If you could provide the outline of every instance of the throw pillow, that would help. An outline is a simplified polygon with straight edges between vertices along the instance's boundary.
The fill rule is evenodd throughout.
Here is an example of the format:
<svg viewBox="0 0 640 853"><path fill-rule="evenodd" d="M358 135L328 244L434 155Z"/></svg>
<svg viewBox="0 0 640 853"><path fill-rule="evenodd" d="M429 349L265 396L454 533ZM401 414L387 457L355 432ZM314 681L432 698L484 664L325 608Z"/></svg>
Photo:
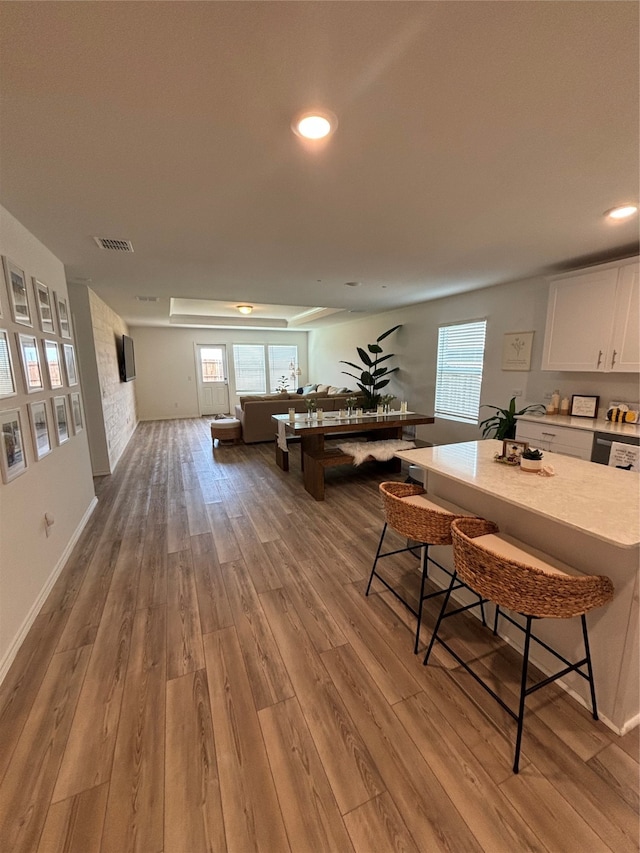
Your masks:
<svg viewBox="0 0 640 853"><path fill-rule="evenodd" d="M312 392L316 390L317 386L317 385L313 384L309 384L304 386L303 385L302 394L307 394Z"/></svg>
<svg viewBox="0 0 640 853"><path fill-rule="evenodd" d="M335 395L341 393L341 389L339 387L333 386L329 386L328 391L328 395Z"/></svg>
<svg viewBox="0 0 640 853"><path fill-rule="evenodd" d="M316 391L320 393L328 393L330 385L318 384L316 388Z"/></svg>

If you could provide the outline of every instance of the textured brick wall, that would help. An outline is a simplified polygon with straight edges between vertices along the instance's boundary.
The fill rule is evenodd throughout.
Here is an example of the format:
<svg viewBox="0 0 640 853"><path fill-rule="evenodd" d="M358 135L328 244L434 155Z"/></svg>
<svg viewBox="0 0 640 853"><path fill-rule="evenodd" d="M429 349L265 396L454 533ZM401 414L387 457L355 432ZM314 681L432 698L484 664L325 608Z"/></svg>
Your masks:
<svg viewBox="0 0 640 853"><path fill-rule="evenodd" d="M93 292L89 291L91 312L95 349L110 467L113 471L137 424L137 418L135 392L135 381L125 383L120 380L117 350L117 343L128 330L126 323L114 312Z"/></svg>

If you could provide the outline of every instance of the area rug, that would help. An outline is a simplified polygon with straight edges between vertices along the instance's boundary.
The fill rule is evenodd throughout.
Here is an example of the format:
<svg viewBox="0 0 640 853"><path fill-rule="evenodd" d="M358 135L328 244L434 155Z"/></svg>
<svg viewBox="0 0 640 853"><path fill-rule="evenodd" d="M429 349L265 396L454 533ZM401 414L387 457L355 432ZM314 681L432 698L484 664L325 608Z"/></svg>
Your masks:
<svg viewBox="0 0 640 853"><path fill-rule="evenodd" d="M393 440L385 440L365 442L354 441L352 442L342 442L338 446L344 453L354 457L353 465L357 466L369 458L373 458L379 461L387 461L393 458L396 452L415 448L415 442L396 439Z"/></svg>

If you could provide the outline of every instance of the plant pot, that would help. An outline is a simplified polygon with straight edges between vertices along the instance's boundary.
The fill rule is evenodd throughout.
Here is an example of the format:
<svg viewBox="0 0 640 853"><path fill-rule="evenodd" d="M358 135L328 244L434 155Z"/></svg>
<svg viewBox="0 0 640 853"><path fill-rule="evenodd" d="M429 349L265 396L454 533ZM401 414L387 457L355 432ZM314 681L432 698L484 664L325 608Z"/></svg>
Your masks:
<svg viewBox="0 0 640 853"><path fill-rule="evenodd" d="M522 471L529 473L536 473L542 469L543 459L535 459L535 460L523 458L521 456L520 463L520 467Z"/></svg>

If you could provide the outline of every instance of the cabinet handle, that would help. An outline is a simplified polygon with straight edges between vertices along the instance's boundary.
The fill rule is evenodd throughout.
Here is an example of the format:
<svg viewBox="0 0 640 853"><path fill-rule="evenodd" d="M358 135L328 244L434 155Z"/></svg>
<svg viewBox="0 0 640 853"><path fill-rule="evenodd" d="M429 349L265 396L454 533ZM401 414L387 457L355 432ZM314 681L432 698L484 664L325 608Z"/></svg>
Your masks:
<svg viewBox="0 0 640 853"><path fill-rule="evenodd" d="M598 357L598 359L596 367L599 368L601 364L602 360L603 351L601 350L599 350Z"/></svg>
<svg viewBox="0 0 640 853"><path fill-rule="evenodd" d="M617 353L616 349L615 351L614 349L611 364L611 369L613 369L616 359Z"/></svg>
<svg viewBox="0 0 640 853"><path fill-rule="evenodd" d="M544 436L548 436L552 438L556 436L556 434L554 433L542 431L541 434Z"/></svg>

